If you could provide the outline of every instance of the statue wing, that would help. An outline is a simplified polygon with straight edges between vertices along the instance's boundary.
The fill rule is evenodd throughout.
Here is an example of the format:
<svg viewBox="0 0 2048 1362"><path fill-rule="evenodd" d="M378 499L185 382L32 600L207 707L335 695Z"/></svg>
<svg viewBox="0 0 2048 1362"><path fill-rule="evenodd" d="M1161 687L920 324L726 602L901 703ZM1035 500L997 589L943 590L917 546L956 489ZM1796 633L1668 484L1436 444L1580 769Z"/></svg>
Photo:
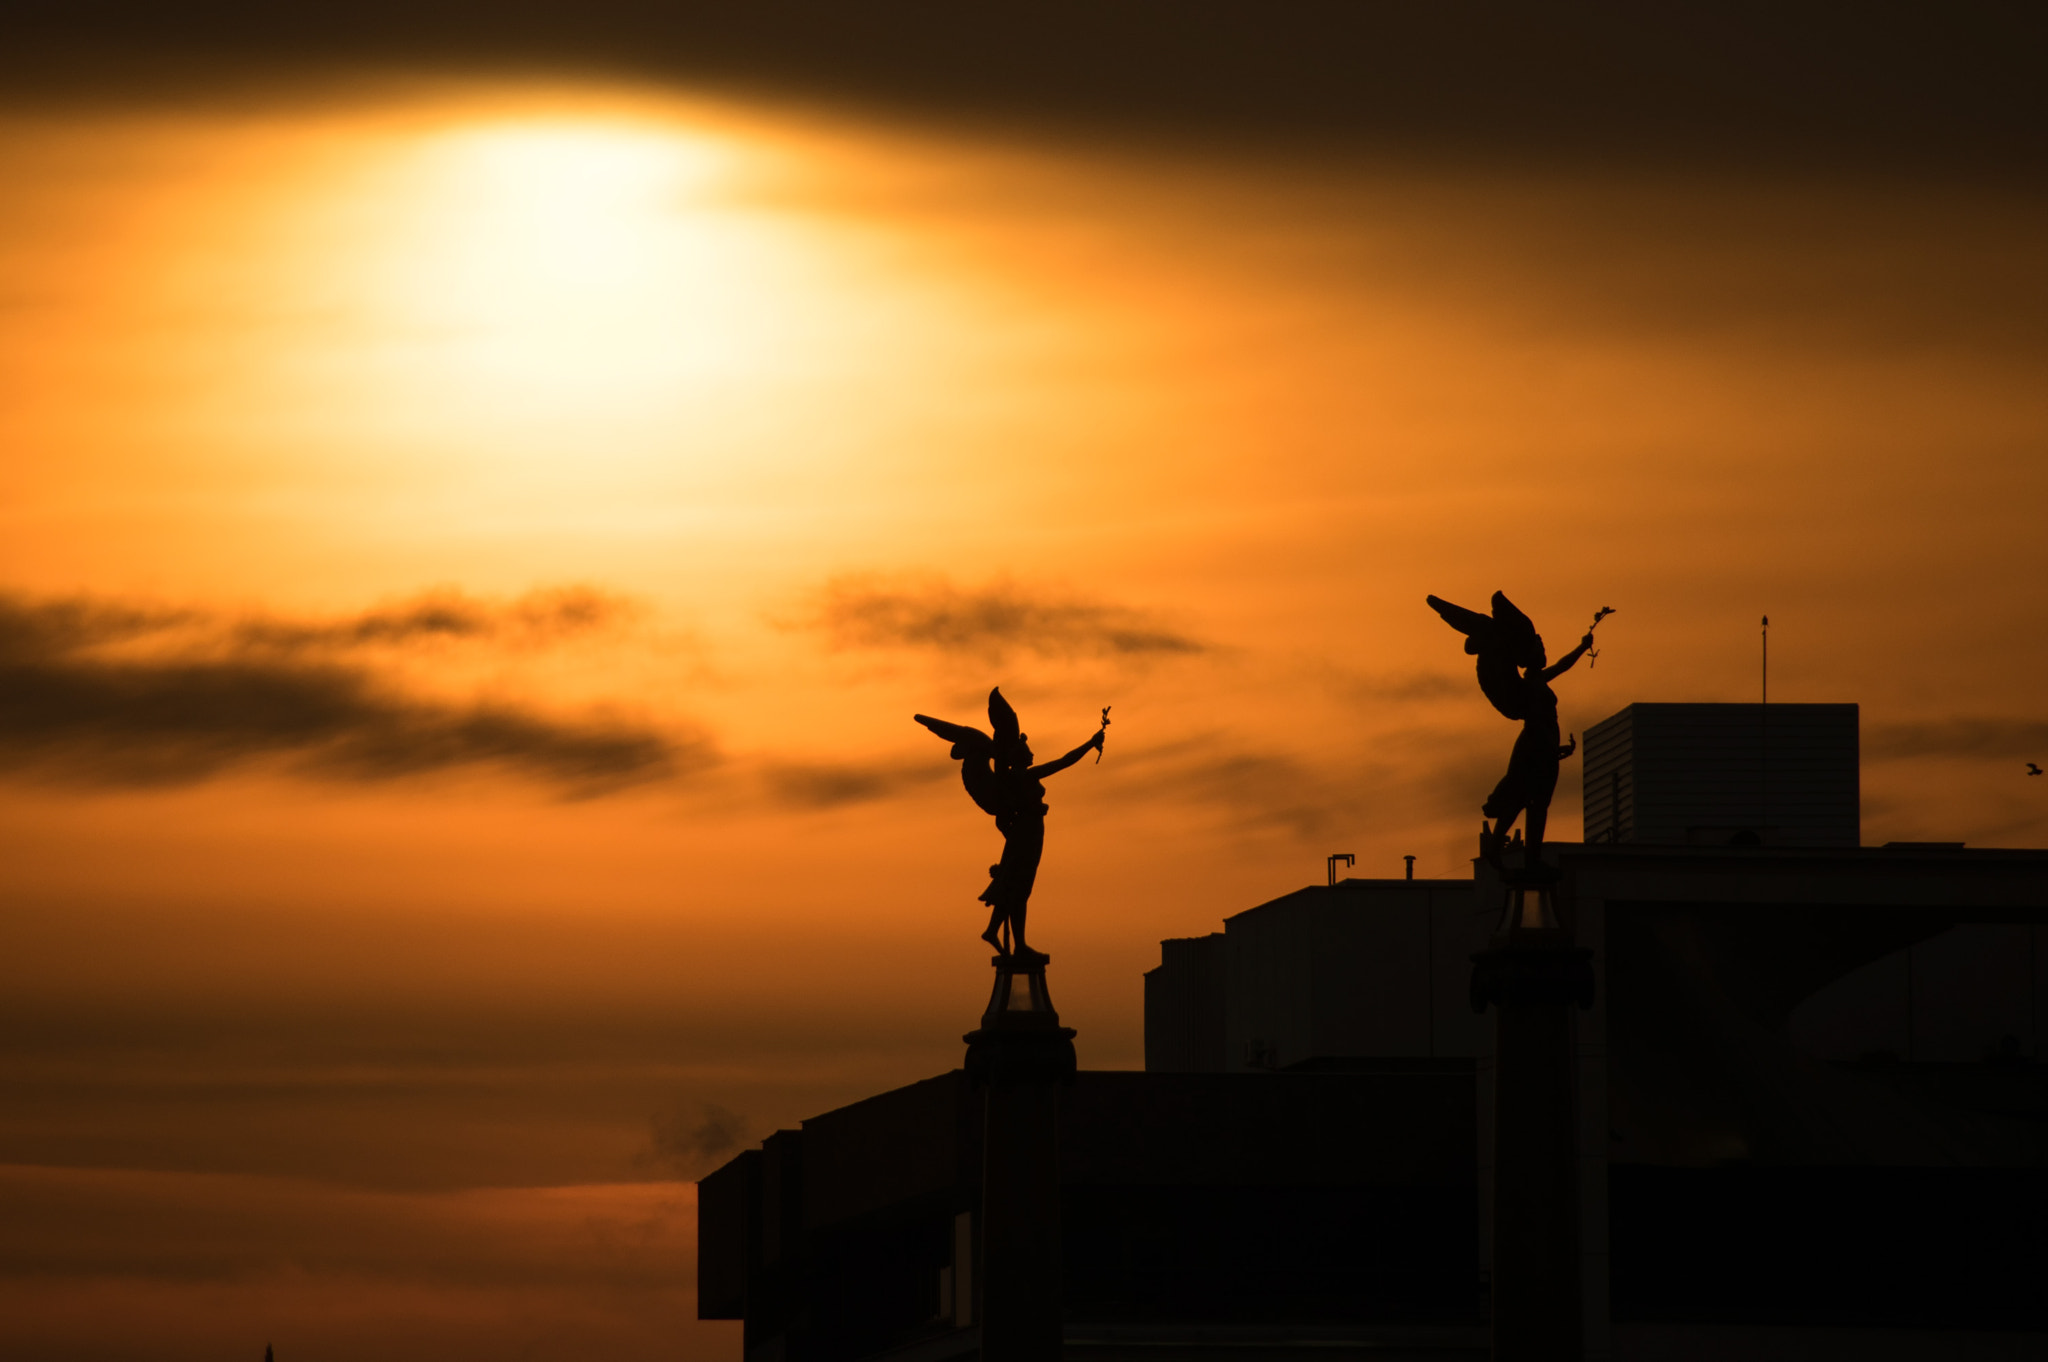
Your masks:
<svg viewBox="0 0 2048 1362"><path fill-rule="evenodd" d="M1492 618L1503 639L1519 643L1531 642L1537 636L1533 622L1501 592L1496 591L1491 598Z"/></svg>
<svg viewBox="0 0 2048 1362"><path fill-rule="evenodd" d="M991 690L988 702L988 711L996 742L1007 744L1016 742L1022 737L1019 716L997 687Z"/></svg>
<svg viewBox="0 0 2048 1362"><path fill-rule="evenodd" d="M987 757L962 760L961 771L963 785L973 801L984 813L994 816L1002 814L1001 792L992 763Z"/></svg>
<svg viewBox="0 0 2048 1362"><path fill-rule="evenodd" d="M1450 603L1430 594L1425 600L1449 625L1466 636L1465 651L1469 654L1478 654L1491 644L1497 632L1494 617Z"/></svg>
<svg viewBox="0 0 2048 1362"><path fill-rule="evenodd" d="M994 743L990 736L978 729L923 715L918 713L913 719L938 736L954 744L952 755L955 759L965 759L972 755L986 759L992 754Z"/></svg>
<svg viewBox="0 0 2048 1362"><path fill-rule="evenodd" d="M1507 649L1496 647L1480 652L1477 661L1477 676L1481 690L1497 710L1505 717L1520 722L1528 717L1524 680Z"/></svg>
<svg viewBox="0 0 2048 1362"><path fill-rule="evenodd" d="M913 716L916 722L953 744L950 755L961 762L962 782L974 803L984 812L993 815L1000 813L1000 797L993 767L994 739L980 730L919 714Z"/></svg>
<svg viewBox="0 0 2048 1362"><path fill-rule="evenodd" d="M1476 655L1477 680L1484 695L1503 716L1518 722L1527 716L1521 677L1515 663L1515 650L1509 646L1510 631L1525 630L1533 634L1533 625L1503 594L1494 593L1494 615L1484 615L1430 595L1425 599L1449 625L1466 635L1465 652Z"/></svg>

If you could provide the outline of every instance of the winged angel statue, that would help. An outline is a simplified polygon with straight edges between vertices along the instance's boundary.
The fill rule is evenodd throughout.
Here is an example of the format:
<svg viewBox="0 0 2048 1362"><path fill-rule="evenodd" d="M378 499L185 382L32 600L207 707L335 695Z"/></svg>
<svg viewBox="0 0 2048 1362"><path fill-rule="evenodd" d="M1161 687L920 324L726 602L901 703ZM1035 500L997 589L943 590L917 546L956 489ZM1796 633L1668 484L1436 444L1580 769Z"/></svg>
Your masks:
<svg viewBox="0 0 2048 1362"><path fill-rule="evenodd" d="M994 734L920 714L914 720L953 744L950 755L960 761L963 784L977 806L994 817L1004 839L1004 850L980 899L992 912L982 938L1004 956L1041 957L1025 943L1026 910L1043 850L1046 806L1043 779L1071 767L1091 750L1101 751L1105 734L1101 731L1062 757L1035 766L1027 735L1021 732L1018 716L997 688L990 691L987 709Z"/></svg>
<svg viewBox="0 0 2048 1362"><path fill-rule="evenodd" d="M1477 677L1481 690L1501 714L1524 725L1512 749L1508 771L1482 806L1484 815L1494 821L1492 828L1482 826L1482 855L1496 855L1506 847L1509 829L1525 811L1529 864L1536 864L1561 761L1576 752L1576 740L1561 744L1557 697L1548 684L1569 669L1593 646L1590 630L1576 647L1553 665L1548 665L1544 645L1531 620L1498 590L1492 595L1490 615L1463 608L1430 594L1426 601L1446 622L1466 636L1465 652L1476 656Z"/></svg>

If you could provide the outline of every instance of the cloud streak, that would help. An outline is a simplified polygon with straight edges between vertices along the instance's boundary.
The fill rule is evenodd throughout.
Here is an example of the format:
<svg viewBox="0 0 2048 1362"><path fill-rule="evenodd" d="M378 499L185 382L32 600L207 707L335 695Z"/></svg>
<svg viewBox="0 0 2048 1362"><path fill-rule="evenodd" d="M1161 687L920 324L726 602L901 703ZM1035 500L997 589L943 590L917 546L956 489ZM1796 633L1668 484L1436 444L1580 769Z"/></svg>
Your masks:
<svg viewBox="0 0 2048 1362"><path fill-rule="evenodd" d="M1369 675L1340 674L1331 682L1333 691L1349 700L1377 704L1409 704L1430 702L1463 696L1476 691L1476 685L1470 676L1438 671L1415 670L1406 672Z"/></svg>
<svg viewBox="0 0 2048 1362"><path fill-rule="evenodd" d="M2008 759L2017 764L2027 760L2048 761L2048 721L2005 718L1962 718L1939 721L1871 725L1864 736L1864 752L1870 759L1955 758Z"/></svg>
<svg viewBox="0 0 2048 1362"><path fill-rule="evenodd" d="M534 590L506 602L484 600L450 589L435 590L350 615L297 619L261 614L231 617L221 612L83 597L32 600L0 591L0 649L68 652L178 635L186 647L212 646L232 649L337 650L450 641L532 646L558 643L616 626L639 611L628 599L584 585Z"/></svg>
<svg viewBox="0 0 2048 1362"><path fill-rule="evenodd" d="M843 576L827 582L800 624L821 631L836 649L904 649L997 660L1019 649L1050 659L1089 657L1152 658L1193 655L1211 651L1208 644L1171 628L1148 612L1098 601L1036 592L1002 578L981 587L961 587L941 579L886 580L867 576Z"/></svg>
<svg viewBox="0 0 2048 1362"><path fill-rule="evenodd" d="M751 1141L752 1118L713 1103L703 1102L693 1111L680 1106L655 1114L650 1121L650 1149L641 1162L680 1178L695 1179L710 1171Z"/></svg>
<svg viewBox="0 0 2048 1362"><path fill-rule="evenodd" d="M191 1357L256 1354L273 1338L279 1355L422 1359L527 1355L565 1360L678 1355L678 1338L690 1339L695 1218L693 1189L663 1182L391 1193L296 1179L145 1170L0 1165L0 1196L11 1212L0 1225L0 1344L11 1357Z"/></svg>
<svg viewBox="0 0 2048 1362"><path fill-rule="evenodd" d="M203 611L154 608L88 598L40 602L0 594L0 773L94 786L141 786L191 783L266 763L308 778L356 783L387 781L461 768L491 766L579 794L593 794L703 768L716 759L709 741L610 718L562 719L508 703L457 703L411 695L346 655L355 647L439 637L552 637L593 627L615 609L594 593L568 592L526 598L502 609L448 596L337 620L229 622Z"/></svg>
<svg viewBox="0 0 2048 1362"><path fill-rule="evenodd" d="M1236 736L1224 734L1197 736L1142 752L1125 752L1124 764L1143 768L1145 786L1157 797L1215 810L1240 830L1281 830L1306 838L1367 826L1407 827L1412 821L1452 817L1469 809L1476 824L1478 806L1504 766L1507 746L1458 730L1410 730L1390 736L1367 750L1333 747L1313 752L1249 751Z"/></svg>
<svg viewBox="0 0 2048 1362"><path fill-rule="evenodd" d="M565 587L530 592L502 605L450 591L432 592L385 607L331 620L297 621L261 617L240 622L233 631L238 643L292 649L387 646L434 641L497 642L531 646L548 644L611 627L636 612L626 599L586 587Z"/></svg>
<svg viewBox="0 0 2048 1362"><path fill-rule="evenodd" d="M927 762L913 765L891 764L866 765L777 763L767 766L764 773L772 800L783 806L798 809L823 810L879 801L952 777L958 768L948 762Z"/></svg>

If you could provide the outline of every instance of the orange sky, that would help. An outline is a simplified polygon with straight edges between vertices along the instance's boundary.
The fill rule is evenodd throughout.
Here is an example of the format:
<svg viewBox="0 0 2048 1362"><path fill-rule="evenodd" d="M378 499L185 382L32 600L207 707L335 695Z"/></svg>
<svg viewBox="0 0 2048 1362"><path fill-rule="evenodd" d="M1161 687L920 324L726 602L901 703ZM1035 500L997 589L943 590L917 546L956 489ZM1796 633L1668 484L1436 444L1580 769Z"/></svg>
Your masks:
<svg viewBox="0 0 2048 1362"><path fill-rule="evenodd" d="M233 1356L276 1341L280 1357L735 1356L734 1327L692 1322L690 1179L775 1126L954 1065L985 986L976 892L999 844L913 710L972 722L999 681L1049 756L1115 706L1107 758L1059 776L1033 922L1088 1066L1140 1064L1140 983L1162 936L1197 933L1356 852L1359 874L1458 875L1511 737L1423 596L1514 595L1561 652L1603 604L1602 657L1558 685L1573 730L1633 701L1754 699L1759 615L1772 615L1772 698L1863 704L1865 837L2042 845L2048 793L2021 772L2048 753L2044 204L1978 178L1160 152L622 85L416 78L308 98L9 109L0 136L0 1035L0 1351L33 1356ZM1578 791L1569 765L1551 835L1577 835Z"/></svg>

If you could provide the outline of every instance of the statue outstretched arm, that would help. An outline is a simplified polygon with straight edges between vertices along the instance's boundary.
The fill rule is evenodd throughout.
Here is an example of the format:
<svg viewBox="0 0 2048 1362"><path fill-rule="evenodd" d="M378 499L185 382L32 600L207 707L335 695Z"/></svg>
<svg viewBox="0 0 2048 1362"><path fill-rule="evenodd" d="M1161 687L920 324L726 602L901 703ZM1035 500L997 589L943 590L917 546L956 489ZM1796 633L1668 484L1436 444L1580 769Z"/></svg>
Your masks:
<svg viewBox="0 0 2048 1362"><path fill-rule="evenodd" d="M1089 752L1098 749L1104 741L1104 735L1100 731L1085 742L1066 754L1032 768L1029 773L1034 779L1041 779L1064 770L1076 763Z"/></svg>
<svg viewBox="0 0 2048 1362"><path fill-rule="evenodd" d="M1544 671L1542 675L1546 682L1554 679L1570 669L1593 645L1593 635L1589 632L1574 649L1563 657L1555 664Z"/></svg>

